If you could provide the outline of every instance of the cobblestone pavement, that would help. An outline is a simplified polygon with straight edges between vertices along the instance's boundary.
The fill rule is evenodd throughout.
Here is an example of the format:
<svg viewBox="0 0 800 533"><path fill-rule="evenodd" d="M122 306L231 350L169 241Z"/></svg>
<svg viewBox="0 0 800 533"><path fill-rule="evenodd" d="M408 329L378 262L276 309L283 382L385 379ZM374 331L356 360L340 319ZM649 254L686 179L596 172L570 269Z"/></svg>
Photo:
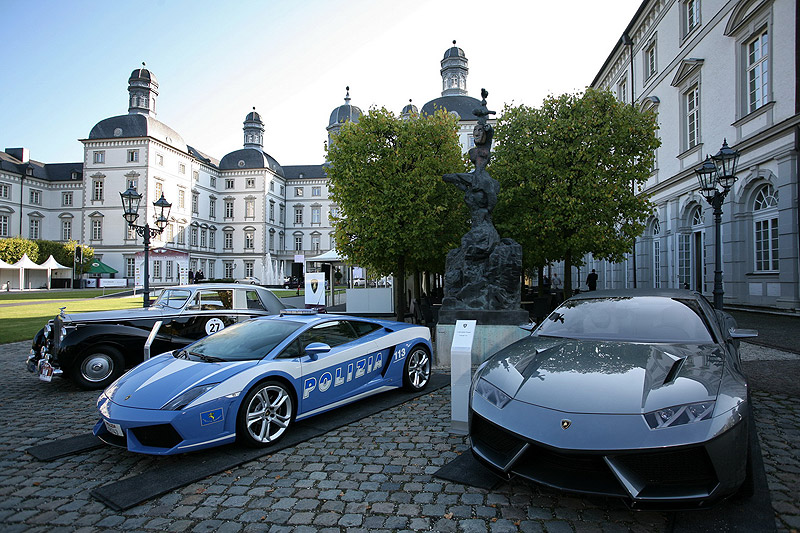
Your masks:
<svg viewBox="0 0 800 533"><path fill-rule="evenodd" d="M465 438L449 434L449 387L285 450L202 480L128 510L116 513L89 495L91 489L180 459L137 456L109 446L46 463L34 460L23 451L35 444L88 432L96 420L94 403L98 393L78 390L65 380L56 379L50 384L41 383L22 368L28 342L0 346L0 531L135 531L296 531L378 531L427 530L475 532L540 531L553 532L668 531L670 518L668 513L632 512L614 500L578 497L514 481L505 483L492 492L439 480L431 474L466 448ZM800 397L757 391L752 395L779 532L800 529L800 456L795 446L800 436Z"/></svg>

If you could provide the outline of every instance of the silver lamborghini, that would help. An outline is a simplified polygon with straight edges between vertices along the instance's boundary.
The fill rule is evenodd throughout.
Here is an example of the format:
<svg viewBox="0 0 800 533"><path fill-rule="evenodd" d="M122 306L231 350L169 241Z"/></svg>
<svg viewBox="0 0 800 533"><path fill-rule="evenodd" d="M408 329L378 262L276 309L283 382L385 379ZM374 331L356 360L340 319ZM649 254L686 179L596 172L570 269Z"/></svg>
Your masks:
<svg viewBox="0 0 800 533"><path fill-rule="evenodd" d="M500 475L522 477L557 489L623 498L633 508L702 508L737 491L749 476L749 428L750 407L747 382L741 370L739 338L756 336L756 331L737 329L734 319L726 313L715 311L700 294L686 290L639 290L587 292L565 301L525 338L501 350L477 369L470 392L470 439L473 455Z"/></svg>

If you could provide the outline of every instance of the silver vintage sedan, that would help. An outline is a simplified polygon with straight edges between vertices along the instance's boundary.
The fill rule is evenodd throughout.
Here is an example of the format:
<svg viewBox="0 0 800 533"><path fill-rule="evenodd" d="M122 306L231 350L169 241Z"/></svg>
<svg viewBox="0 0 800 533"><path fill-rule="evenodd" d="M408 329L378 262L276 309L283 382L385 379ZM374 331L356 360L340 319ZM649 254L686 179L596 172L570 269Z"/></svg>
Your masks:
<svg viewBox="0 0 800 533"><path fill-rule="evenodd" d="M557 489L623 498L633 508L700 508L736 492L750 474L748 429L750 406L747 381L741 370L739 338L756 336L754 331L736 329L735 321L727 313L715 311L700 294L686 290L640 290L588 292L567 300L525 338L503 349L477 368L470 395L470 441L474 455L500 475L517 475Z"/></svg>

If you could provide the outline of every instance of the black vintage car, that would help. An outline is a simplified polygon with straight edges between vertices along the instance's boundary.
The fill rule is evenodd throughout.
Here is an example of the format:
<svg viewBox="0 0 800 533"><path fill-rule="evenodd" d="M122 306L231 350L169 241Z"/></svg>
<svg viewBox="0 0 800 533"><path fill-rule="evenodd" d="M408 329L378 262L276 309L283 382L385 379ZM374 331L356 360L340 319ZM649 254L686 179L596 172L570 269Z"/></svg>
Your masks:
<svg viewBox="0 0 800 533"><path fill-rule="evenodd" d="M254 317L279 313L285 307L273 293L263 287L234 284L204 284L179 286L165 289L152 306L147 308L70 314L63 311L36 334L26 367L46 382L54 375L69 377L79 386L86 389L103 389L123 374L124 369L142 362L147 354L157 354L185 346L193 341L231 325Z"/></svg>

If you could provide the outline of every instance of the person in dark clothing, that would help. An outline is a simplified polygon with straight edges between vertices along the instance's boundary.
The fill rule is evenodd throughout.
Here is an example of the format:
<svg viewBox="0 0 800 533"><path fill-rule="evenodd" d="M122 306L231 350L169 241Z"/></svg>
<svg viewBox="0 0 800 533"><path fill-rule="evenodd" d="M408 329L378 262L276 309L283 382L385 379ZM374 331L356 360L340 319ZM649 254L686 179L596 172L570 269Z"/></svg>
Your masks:
<svg viewBox="0 0 800 533"><path fill-rule="evenodd" d="M587 276L587 280L586 280L589 292L590 291L595 291L597 287L597 284L598 276L595 271L595 269L592 269L591 273Z"/></svg>
<svg viewBox="0 0 800 533"><path fill-rule="evenodd" d="M188 273L189 284L194 283L194 272L190 269Z"/></svg>

